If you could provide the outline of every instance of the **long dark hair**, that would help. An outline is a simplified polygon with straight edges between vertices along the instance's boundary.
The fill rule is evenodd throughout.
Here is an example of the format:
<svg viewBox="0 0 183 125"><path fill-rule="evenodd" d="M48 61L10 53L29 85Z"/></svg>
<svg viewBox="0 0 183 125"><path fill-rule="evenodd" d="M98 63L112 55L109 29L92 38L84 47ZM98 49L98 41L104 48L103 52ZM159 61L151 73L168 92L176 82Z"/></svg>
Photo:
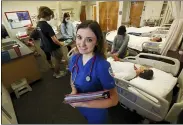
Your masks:
<svg viewBox="0 0 183 125"><path fill-rule="evenodd" d="M67 22L64 20L68 17L70 17L69 13L64 13L63 18L62 24L63 22L65 26L66 29L67 27L66 26Z"/></svg>
<svg viewBox="0 0 183 125"><path fill-rule="evenodd" d="M98 54L99 54L106 59L106 48L104 38L100 25L99 26L98 22L91 20L86 20L82 22L77 28L76 34L78 30L84 28L90 28L93 32L95 35L97 39L97 44L94 49L94 52Z"/></svg>
<svg viewBox="0 0 183 125"><path fill-rule="evenodd" d="M117 34L119 35L123 35L124 36L126 32L126 27L123 25L119 27L118 30Z"/></svg>

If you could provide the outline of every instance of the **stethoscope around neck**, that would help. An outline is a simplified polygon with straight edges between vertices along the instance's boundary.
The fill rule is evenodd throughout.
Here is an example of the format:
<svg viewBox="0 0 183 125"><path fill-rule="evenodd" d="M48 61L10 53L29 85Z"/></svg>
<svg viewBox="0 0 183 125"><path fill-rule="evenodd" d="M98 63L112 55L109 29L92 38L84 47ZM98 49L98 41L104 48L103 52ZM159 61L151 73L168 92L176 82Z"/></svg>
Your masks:
<svg viewBox="0 0 183 125"><path fill-rule="evenodd" d="M76 59L74 66L72 68L71 77L75 67L76 71L76 72L73 82L74 85L79 69L78 64L77 64L79 59L81 55L79 54ZM95 62L96 58L96 56L94 56L92 61L92 65L91 65L89 74L86 76L85 80L88 82L92 81L91 80L91 75L93 68L93 66Z"/></svg>

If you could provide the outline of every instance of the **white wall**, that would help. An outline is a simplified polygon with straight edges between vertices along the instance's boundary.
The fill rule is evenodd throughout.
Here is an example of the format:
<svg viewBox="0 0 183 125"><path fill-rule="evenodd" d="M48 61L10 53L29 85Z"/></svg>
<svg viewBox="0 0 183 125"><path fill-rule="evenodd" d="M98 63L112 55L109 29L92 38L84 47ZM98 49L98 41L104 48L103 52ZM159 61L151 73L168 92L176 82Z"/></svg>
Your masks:
<svg viewBox="0 0 183 125"><path fill-rule="evenodd" d="M162 9L163 3L165 1L146 1L145 4L146 8L145 6L144 19L159 19L160 18L160 14Z"/></svg>
<svg viewBox="0 0 183 125"><path fill-rule="evenodd" d="M122 18L122 22L128 22L129 21L130 11L131 5L131 1L123 1L123 9Z"/></svg>
<svg viewBox="0 0 183 125"><path fill-rule="evenodd" d="M78 20L76 21L80 20L81 5L81 2L79 1L74 2L76 1L60 1L61 9L73 8L74 16L72 20Z"/></svg>
<svg viewBox="0 0 183 125"><path fill-rule="evenodd" d="M119 4L118 15L117 28L118 30L118 27L122 26L121 25L123 12L123 4L124 2L123 1L119 1ZM121 14L119 13L122 12Z"/></svg>
<svg viewBox="0 0 183 125"><path fill-rule="evenodd" d="M143 26L144 24L144 20L151 19L160 19L160 14L162 9L163 3L165 1L145 1L144 3L145 11L142 11L141 22L140 21L140 26Z"/></svg>
<svg viewBox="0 0 183 125"><path fill-rule="evenodd" d="M54 9L57 17L55 20L52 20L52 23L57 24L59 24L61 20L61 9L72 8L75 14L74 15L73 20L79 20L80 17L79 17L81 5L81 2L77 1L58 1L2 1L2 19L4 23L7 30L11 32L10 35L12 35L12 37L16 37L15 36L18 31L25 31L25 28L11 29L11 28L5 16L4 12L19 11L29 11L30 16L37 15L38 8L41 6L46 6L52 9ZM36 21L34 21L33 23L34 27L36 25ZM25 5L22 5L23 4Z"/></svg>
<svg viewBox="0 0 183 125"><path fill-rule="evenodd" d="M96 1L96 19L99 24L99 1Z"/></svg>

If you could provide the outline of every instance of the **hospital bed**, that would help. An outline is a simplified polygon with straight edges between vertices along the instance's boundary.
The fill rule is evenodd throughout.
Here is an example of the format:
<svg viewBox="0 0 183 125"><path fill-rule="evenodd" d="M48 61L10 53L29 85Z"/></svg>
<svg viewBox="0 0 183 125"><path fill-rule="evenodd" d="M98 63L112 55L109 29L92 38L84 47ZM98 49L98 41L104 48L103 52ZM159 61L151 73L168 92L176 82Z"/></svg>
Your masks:
<svg viewBox="0 0 183 125"><path fill-rule="evenodd" d="M137 36L142 36L146 37L148 34L152 35L150 34L155 34L159 32L161 34L167 34L168 30L169 32L169 27L161 26L157 27L153 27L146 26L138 28L134 27L126 27L126 33L129 34ZM115 30L108 32L106 35L106 39L110 41L113 41L114 38L112 37L115 37L117 34L117 30ZM159 31L164 31L164 33L163 33Z"/></svg>
<svg viewBox="0 0 183 125"><path fill-rule="evenodd" d="M138 53L144 51L142 50L147 50L151 52L154 52L160 54L161 52L161 51L166 43L166 37L168 33L168 30L164 30L163 28L165 27L152 27L148 28L142 27L141 29L139 28L135 28L131 27L133 28L127 28L127 33L131 32L132 31L137 33L144 33L140 35L142 36L131 35L133 34L128 34L130 37L128 45L128 49L129 48L133 50L136 50ZM109 45L113 45L112 44L114 40L114 38L117 34L117 31L111 31L106 34L106 39ZM155 36L160 37L162 38L162 42L154 42L150 41L150 38ZM145 29L147 28L148 30Z"/></svg>
<svg viewBox="0 0 183 125"><path fill-rule="evenodd" d="M145 53L141 53L134 57L127 57L122 60L124 62L116 62L112 60L109 58L107 59L111 64L115 77L116 85L119 98L119 102L120 102L122 106L129 108L131 111L135 111L142 116L151 121L160 121L164 120L167 114L168 114L169 108L172 98L172 93L173 89L177 82L177 78L175 77L179 71L180 63L177 59L159 55ZM119 77L119 76L115 75L120 69L120 64L118 63L122 63L125 62L129 63L129 65L133 65L136 64L136 66L144 65L153 67L152 70L154 71L154 75L152 80L146 80L139 77L137 77L129 81ZM125 72L125 68L129 68L128 65L127 67L122 67ZM169 116L173 115L172 114L171 112ZM180 110L180 105L179 108Z"/></svg>

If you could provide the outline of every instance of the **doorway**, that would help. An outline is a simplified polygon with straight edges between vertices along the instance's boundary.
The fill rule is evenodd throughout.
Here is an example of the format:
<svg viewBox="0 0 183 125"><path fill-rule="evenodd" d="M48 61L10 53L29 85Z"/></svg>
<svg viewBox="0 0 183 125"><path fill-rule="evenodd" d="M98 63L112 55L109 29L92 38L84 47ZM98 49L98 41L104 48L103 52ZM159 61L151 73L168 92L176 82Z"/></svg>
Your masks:
<svg viewBox="0 0 183 125"><path fill-rule="evenodd" d="M86 20L86 11L85 6L81 6L80 21L82 22Z"/></svg>
<svg viewBox="0 0 183 125"><path fill-rule="evenodd" d="M130 22L131 26L139 27L140 25L141 17L143 9L144 3L144 1L137 1L135 2L131 2L130 17Z"/></svg>
<svg viewBox="0 0 183 125"><path fill-rule="evenodd" d="M118 29L117 28L118 17L119 3L118 1L112 1L108 2L99 2L99 23L101 27L102 31L107 32L114 30Z"/></svg>

